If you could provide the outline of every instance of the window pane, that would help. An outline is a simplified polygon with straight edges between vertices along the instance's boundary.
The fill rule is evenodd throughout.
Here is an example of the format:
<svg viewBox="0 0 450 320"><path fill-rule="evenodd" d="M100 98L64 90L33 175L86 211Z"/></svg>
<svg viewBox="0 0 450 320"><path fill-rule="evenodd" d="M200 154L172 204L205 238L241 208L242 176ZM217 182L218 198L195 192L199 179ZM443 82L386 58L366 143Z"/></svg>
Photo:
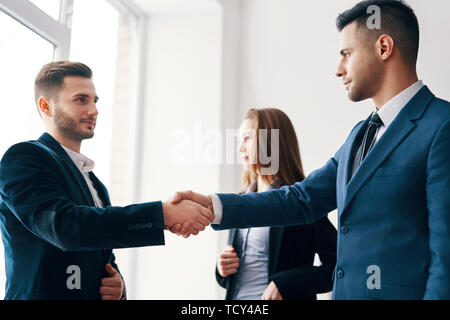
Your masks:
<svg viewBox="0 0 450 320"><path fill-rule="evenodd" d="M97 93L100 99L97 105L99 112L96 130L94 138L83 142L81 151L96 162L95 172L104 183L110 188L110 180L115 180L114 186L118 180L111 176L110 168L115 166L111 163L112 159L111 147L113 142L121 140L119 136L114 136L113 122L114 106L116 102L115 96L127 97L126 87L129 82L126 74L118 73L122 68L128 73L127 62L127 57L123 58L120 67L117 62L119 52L118 47L124 45L123 41L118 42L119 32L119 26L122 20L121 14L105 0L90 1L82 0L75 0L72 21L72 31L70 60L82 62L88 65L93 71L93 79ZM112 201L117 204L119 199L115 198L113 190L109 188ZM121 122L128 122L123 117ZM99 24L98 16L102 16ZM115 168L115 172L122 169ZM125 51L128 47L125 42Z"/></svg>
<svg viewBox="0 0 450 320"><path fill-rule="evenodd" d="M28 0L38 7L43 11L49 15L54 19L58 21L59 20L60 8L60 0Z"/></svg>
<svg viewBox="0 0 450 320"><path fill-rule="evenodd" d="M40 133L42 133L44 128L37 111L34 100L34 80L41 67L52 60L54 48L53 44L42 38L21 24L0 11L0 69L2 73L2 77L0 77L0 88L2 88L2 102L0 106L3 115L8 115L0 117L0 156L13 144L17 142L29 139L36 139Z"/></svg>
<svg viewBox="0 0 450 320"><path fill-rule="evenodd" d="M2 76L0 78L0 87L2 91L2 101L0 105L1 114L0 121L0 157L13 144L26 140L38 138L44 129L34 102L34 80L37 73L44 64L50 62L53 56L54 46L44 39L4 13L0 10L0 68ZM3 247L0 251L0 297L4 297L4 289L5 277L3 255Z"/></svg>

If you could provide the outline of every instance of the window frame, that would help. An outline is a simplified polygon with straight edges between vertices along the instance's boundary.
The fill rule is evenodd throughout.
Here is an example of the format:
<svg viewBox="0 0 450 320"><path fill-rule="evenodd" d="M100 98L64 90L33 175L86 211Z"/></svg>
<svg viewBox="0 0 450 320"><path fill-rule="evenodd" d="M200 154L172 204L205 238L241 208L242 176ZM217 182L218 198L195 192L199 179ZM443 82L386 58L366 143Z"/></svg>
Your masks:
<svg viewBox="0 0 450 320"><path fill-rule="evenodd" d="M71 32L67 23L61 23L55 20L50 16L28 0L0 0L0 10L2 11L46 40L53 44L55 48L53 60L64 60L69 57L71 36ZM66 8L70 8L73 4L73 0L61 0L60 19L62 21L70 21L71 12Z"/></svg>

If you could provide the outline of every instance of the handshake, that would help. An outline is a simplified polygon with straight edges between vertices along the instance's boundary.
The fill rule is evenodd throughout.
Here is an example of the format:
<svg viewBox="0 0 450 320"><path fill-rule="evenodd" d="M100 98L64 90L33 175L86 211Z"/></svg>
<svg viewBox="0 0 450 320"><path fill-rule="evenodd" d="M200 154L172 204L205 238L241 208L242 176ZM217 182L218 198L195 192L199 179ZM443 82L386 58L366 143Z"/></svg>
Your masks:
<svg viewBox="0 0 450 320"><path fill-rule="evenodd" d="M162 203L165 228L175 234L184 236L186 238L192 234L196 235L203 230L214 221L214 212L211 197L192 192L193 191L186 191L184 192L177 192L167 201Z"/></svg>

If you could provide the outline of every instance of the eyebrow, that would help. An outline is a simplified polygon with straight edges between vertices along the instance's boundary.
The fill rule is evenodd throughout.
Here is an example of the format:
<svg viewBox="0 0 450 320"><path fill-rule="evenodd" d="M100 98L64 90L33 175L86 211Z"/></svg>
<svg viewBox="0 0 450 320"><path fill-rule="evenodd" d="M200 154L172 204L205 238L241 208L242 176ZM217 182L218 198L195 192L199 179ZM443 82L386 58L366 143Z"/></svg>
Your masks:
<svg viewBox="0 0 450 320"><path fill-rule="evenodd" d="M76 94L72 97L76 98L79 97L89 98L91 96L87 94L83 94L79 93L81 94ZM97 96L96 97L95 95L94 100L96 103L99 99L99 97Z"/></svg>

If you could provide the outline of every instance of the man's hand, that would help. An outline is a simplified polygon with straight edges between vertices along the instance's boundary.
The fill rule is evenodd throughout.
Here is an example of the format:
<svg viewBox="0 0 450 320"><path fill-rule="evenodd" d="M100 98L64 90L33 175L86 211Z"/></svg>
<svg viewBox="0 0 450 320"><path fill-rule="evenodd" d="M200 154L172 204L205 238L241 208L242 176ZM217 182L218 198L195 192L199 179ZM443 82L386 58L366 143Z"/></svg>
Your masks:
<svg viewBox="0 0 450 320"><path fill-rule="evenodd" d="M170 201L174 204L175 204L183 200L190 200L195 202L210 210L213 214L213 207L211 197L208 195L204 195L188 190L189 191L180 192L176 192L173 196Z"/></svg>
<svg viewBox="0 0 450 320"><path fill-rule="evenodd" d="M226 277L233 274L237 272L237 268L239 267L239 259L237 254L234 248L230 245L229 245L220 253L219 258L217 265L218 270L219 274L223 277Z"/></svg>
<svg viewBox="0 0 450 320"><path fill-rule="evenodd" d="M214 217L214 212L211 197L200 194L189 190L190 191L178 192L175 193L170 200L171 204L176 204L183 200L190 200L195 202L201 205L209 210L213 215L213 221ZM198 232L187 220L183 224L177 223L168 228L171 232L178 235L182 235L186 238L192 234L196 235Z"/></svg>
<svg viewBox="0 0 450 320"><path fill-rule="evenodd" d="M261 298L261 300L283 300L283 299L276 285L273 281L271 281L268 286L265 290Z"/></svg>
<svg viewBox="0 0 450 320"><path fill-rule="evenodd" d="M101 280L100 292L102 300L120 300L122 296L124 288L124 284L122 278L117 270L113 268L111 264L107 264L105 268L109 276Z"/></svg>
<svg viewBox="0 0 450 320"><path fill-rule="evenodd" d="M199 204L189 200L178 200L177 202L169 201L163 202L163 211L165 227L173 232L172 230L184 231L182 234L186 237L192 234L196 235L212 222L214 218L214 216L210 210Z"/></svg>

